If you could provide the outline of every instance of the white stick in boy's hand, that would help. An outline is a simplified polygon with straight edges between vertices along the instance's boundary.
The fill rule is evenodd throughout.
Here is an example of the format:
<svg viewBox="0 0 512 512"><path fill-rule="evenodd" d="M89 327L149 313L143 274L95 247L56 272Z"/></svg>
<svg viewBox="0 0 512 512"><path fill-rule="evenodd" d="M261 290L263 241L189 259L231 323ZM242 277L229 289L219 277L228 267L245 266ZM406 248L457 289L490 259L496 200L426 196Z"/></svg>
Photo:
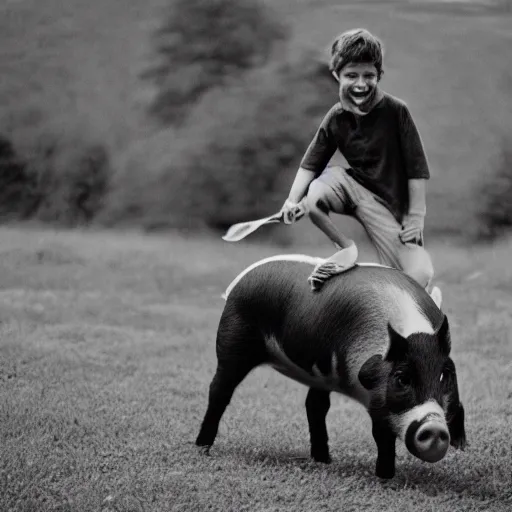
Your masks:
<svg viewBox="0 0 512 512"><path fill-rule="evenodd" d="M283 210L280 211L268 217L252 221L238 223L231 226L222 238L224 241L235 242L241 240L261 227L266 224L282 222L283 220ZM288 223L295 222L305 215L307 211L305 201L299 202L293 212L288 213Z"/></svg>

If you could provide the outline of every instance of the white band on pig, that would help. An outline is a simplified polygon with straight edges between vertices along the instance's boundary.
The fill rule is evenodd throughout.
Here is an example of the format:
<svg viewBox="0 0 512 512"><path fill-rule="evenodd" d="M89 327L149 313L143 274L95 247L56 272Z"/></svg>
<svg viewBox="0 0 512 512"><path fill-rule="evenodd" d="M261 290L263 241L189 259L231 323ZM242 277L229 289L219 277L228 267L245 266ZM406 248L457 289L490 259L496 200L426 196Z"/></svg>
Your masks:
<svg viewBox="0 0 512 512"><path fill-rule="evenodd" d="M414 421L421 422L426 419L434 419L440 423L446 425L446 422L444 412L442 408L436 400L431 399L420 405L414 407L400 414L391 414L390 420L396 435L405 442L406 431Z"/></svg>

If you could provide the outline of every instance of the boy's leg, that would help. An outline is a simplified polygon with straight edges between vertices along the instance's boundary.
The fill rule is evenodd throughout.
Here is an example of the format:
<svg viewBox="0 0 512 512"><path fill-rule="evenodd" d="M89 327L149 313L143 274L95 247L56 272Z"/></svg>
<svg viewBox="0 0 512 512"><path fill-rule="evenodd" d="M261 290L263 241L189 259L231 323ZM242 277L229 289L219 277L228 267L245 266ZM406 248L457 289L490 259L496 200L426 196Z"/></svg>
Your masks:
<svg viewBox="0 0 512 512"><path fill-rule="evenodd" d="M399 236L401 227L389 210L375 199L370 192L359 184L341 167L332 167L326 169L322 175L311 183L307 197L309 213L312 220L338 247L354 242L342 236L329 218L329 212L354 216L364 227L377 252L381 264L388 265L402 270L427 289L434 274L432 262L428 253L422 246L402 243ZM347 258L348 251L340 251L315 270L309 279L313 289L318 289L331 276L354 264L357 258L357 250L353 244L355 251ZM343 262L341 267L331 263L337 261ZM352 263L347 265L349 259Z"/></svg>
<svg viewBox="0 0 512 512"><path fill-rule="evenodd" d="M346 192L341 181L342 177L341 172L338 174L334 168L329 168L310 184L307 195L307 203L309 216L311 220L334 244L339 249L343 249L348 247L353 244L352 240L341 233L329 217L330 212L341 214L347 214L354 209Z"/></svg>
<svg viewBox="0 0 512 512"><path fill-rule="evenodd" d="M308 212L312 221L334 244L338 251L324 262L316 267L309 278L310 285L314 291L320 289L325 281L331 277L353 266L357 260L358 252L354 241L342 234L329 217L330 212L348 215L353 214L356 206L345 184L346 174L343 168L337 167L329 167L316 179L310 185L307 195Z"/></svg>
<svg viewBox="0 0 512 512"><path fill-rule="evenodd" d="M399 238L401 227L389 210L375 199L371 193L363 189L364 196L360 198L355 216L364 227L368 234L376 250L381 263L400 269L414 279L423 287L427 288L431 281L434 273L432 262L430 256L423 246L410 243L403 244Z"/></svg>

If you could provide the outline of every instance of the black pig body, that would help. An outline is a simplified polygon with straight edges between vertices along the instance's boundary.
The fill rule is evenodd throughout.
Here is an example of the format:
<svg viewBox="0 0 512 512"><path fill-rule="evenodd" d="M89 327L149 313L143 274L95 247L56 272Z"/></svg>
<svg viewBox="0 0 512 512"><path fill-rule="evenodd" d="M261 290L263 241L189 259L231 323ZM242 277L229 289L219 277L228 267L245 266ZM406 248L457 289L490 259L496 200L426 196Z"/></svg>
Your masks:
<svg viewBox="0 0 512 512"><path fill-rule="evenodd" d="M226 291L226 304L220 320L217 336L217 369L210 387L208 408L195 444L209 448L215 440L219 423L235 389L251 370L262 364L270 365L283 374L310 387L306 401L312 457L321 462L330 462L325 418L330 406L330 392L340 392L360 402L368 411L372 420L372 431L378 450L376 473L378 477L391 478L395 472L395 442L397 437L403 440L412 454L425 461L435 462L443 458L450 444L457 448L465 447L464 410L459 400L455 367L450 357L450 336L447 318L425 290L401 271L376 265L359 265L330 279L318 293L310 291L307 278L320 259L299 255L268 258L254 264L236 278Z"/></svg>

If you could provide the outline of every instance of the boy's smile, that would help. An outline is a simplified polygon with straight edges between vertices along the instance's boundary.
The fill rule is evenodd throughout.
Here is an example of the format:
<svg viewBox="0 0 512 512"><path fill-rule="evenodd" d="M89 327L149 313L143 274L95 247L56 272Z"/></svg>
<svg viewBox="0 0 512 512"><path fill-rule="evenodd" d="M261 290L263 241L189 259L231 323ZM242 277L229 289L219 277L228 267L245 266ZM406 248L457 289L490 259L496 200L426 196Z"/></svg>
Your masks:
<svg viewBox="0 0 512 512"><path fill-rule="evenodd" d="M377 70L373 64L367 63L349 63L341 69L339 77L339 90L341 102L350 105L364 113L368 112L373 106L378 83L379 79Z"/></svg>

